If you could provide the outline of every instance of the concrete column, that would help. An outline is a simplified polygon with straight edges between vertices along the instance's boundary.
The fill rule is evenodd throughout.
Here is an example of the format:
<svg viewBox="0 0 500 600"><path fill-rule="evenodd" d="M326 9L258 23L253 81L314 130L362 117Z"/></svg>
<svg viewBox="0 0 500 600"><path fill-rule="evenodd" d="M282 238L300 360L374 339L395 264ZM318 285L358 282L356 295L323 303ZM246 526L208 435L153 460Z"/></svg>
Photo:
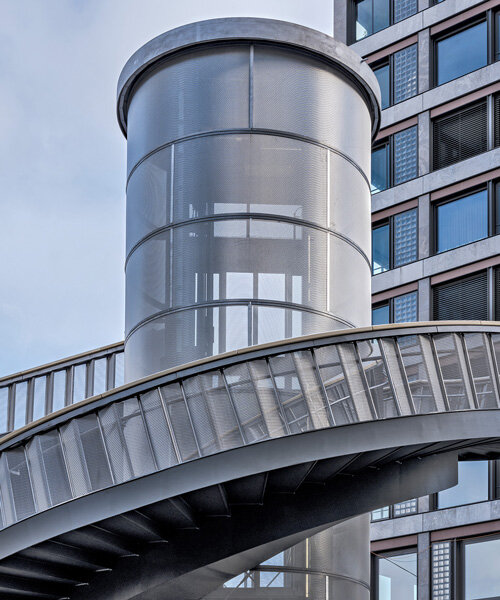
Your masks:
<svg viewBox="0 0 500 600"><path fill-rule="evenodd" d="M418 175L421 176L428 174L430 171L430 115L429 111L418 114L418 156L419 160L418 171Z"/></svg>
<svg viewBox="0 0 500 600"><path fill-rule="evenodd" d="M430 244L430 212L431 208L430 203L430 195L427 194L419 197L418 212L418 259L420 260L429 257L431 251Z"/></svg>
<svg viewBox="0 0 500 600"><path fill-rule="evenodd" d="M430 30L426 29L418 32L418 92L422 93L430 89L431 85L430 58L431 47Z"/></svg>
<svg viewBox="0 0 500 600"><path fill-rule="evenodd" d="M431 298L430 296L431 292L430 279L426 278L419 280L418 285L418 321L427 321L431 320Z"/></svg>
<svg viewBox="0 0 500 600"><path fill-rule="evenodd" d="M430 560L430 534L428 532L424 533L418 534L417 551L417 600L429 600L430 588L430 573L431 569Z"/></svg>

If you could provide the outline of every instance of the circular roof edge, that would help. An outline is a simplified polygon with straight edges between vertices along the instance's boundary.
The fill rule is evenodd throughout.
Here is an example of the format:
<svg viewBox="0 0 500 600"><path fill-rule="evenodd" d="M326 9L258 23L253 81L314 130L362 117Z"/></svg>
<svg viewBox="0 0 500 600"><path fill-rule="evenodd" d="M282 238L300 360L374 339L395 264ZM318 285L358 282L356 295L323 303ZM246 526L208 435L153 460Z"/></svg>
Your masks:
<svg viewBox="0 0 500 600"><path fill-rule="evenodd" d="M152 39L136 51L126 63L119 77L117 89L117 117L121 129L126 137L128 101L132 89L139 77L155 63L178 51L201 44L231 41L264 41L287 45L311 52L333 63L360 85L366 94L372 118L372 137L375 137L380 125L380 89L374 73L359 55L345 45L328 35L314 29L286 21L248 17L230 17L213 19L191 23L168 31Z"/></svg>

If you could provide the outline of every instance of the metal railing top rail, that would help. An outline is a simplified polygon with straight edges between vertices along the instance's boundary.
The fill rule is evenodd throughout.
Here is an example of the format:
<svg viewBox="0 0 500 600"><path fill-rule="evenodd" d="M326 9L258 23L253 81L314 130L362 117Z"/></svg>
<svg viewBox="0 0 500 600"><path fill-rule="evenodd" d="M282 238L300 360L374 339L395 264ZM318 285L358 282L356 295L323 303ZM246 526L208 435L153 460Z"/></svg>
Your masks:
<svg viewBox="0 0 500 600"><path fill-rule="evenodd" d="M32 378L42 376L55 371L64 369L74 365L84 363L90 360L100 358L123 350L124 342L120 341L88 351L60 359L38 366L0 377L0 387L4 387L16 383L28 380Z"/></svg>
<svg viewBox="0 0 500 600"><path fill-rule="evenodd" d="M279 354L286 351L328 345L331 339L334 344L344 342L403 335L435 333L486 332L500 333L500 321L487 321L457 320L455 321L434 321L388 324L359 328L345 329L285 339L235 350L218 355L208 357L152 374L140 379L111 389L101 394L94 395L59 409L8 433L0 438L0 451L40 432L53 427L78 415L86 414L109 403L127 398L151 388L155 388L183 378L213 370L229 364L235 364L260 357ZM103 348L108 349L119 349L121 342Z"/></svg>

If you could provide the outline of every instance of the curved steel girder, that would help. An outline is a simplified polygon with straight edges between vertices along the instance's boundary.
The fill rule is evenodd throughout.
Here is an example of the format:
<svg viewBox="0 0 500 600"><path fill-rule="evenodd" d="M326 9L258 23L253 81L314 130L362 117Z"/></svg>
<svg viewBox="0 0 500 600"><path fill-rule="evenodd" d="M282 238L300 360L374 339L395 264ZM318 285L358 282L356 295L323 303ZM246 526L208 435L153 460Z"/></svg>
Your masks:
<svg viewBox="0 0 500 600"><path fill-rule="evenodd" d="M302 538L312 529L322 529L336 522L387 504L446 488L456 483L456 453L420 459L416 450L414 459L373 469L370 464L356 477L335 478L331 485L318 486L304 494L279 495L263 507L247 507L234 511L231 518L208 520L200 531L183 532L169 540L168 544L154 544L137 558L123 558L112 572L98 574L92 586L78 588L73 598L130 598L153 599L161 593L162 598L197 598L214 589L227 578L250 567L292 543L290 536ZM0 532L0 559L67 532L162 500L255 474L334 457L375 453L379 457L390 450L420 448L424 445L444 444L442 451L453 449L457 441L462 448L486 445L500 449L500 409L483 410L401 417L374 422L365 422L274 439L212 455L106 489L53 508L10 527ZM424 456L435 451L430 449L419 452ZM193 586L195 571L197 584Z"/></svg>

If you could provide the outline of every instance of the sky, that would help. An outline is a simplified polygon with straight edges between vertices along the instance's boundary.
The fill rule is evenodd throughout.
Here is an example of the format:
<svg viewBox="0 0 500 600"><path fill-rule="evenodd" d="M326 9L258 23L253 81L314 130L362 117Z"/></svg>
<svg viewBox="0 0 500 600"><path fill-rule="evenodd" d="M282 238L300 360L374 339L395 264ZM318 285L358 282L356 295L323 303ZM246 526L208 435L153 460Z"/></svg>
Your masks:
<svg viewBox="0 0 500 600"><path fill-rule="evenodd" d="M228 16L258 16L292 21L332 34L334 0L0 0L0 229L0 376L8 374L124 339L125 162L127 145L118 127L115 114L116 83L122 67L133 52L150 39L170 29L193 21Z"/></svg>

